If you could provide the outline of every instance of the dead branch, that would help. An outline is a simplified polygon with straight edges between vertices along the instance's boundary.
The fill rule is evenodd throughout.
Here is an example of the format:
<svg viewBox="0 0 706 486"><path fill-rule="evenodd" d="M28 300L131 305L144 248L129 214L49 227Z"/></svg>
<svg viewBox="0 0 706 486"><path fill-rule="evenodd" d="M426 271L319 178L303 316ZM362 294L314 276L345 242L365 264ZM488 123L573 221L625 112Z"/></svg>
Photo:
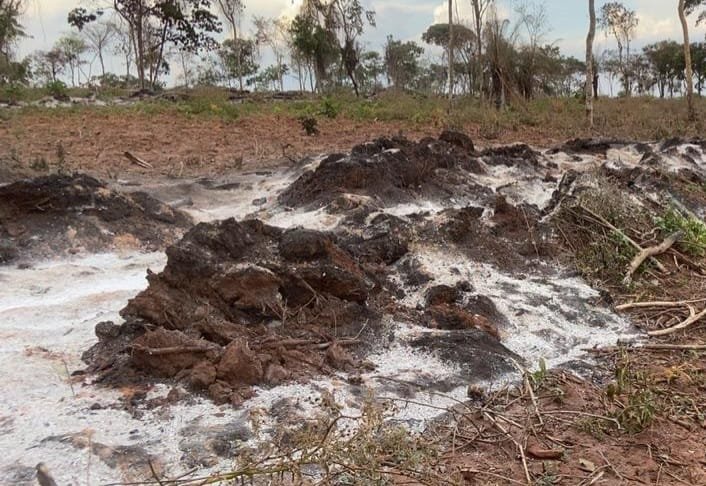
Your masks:
<svg viewBox="0 0 706 486"><path fill-rule="evenodd" d="M672 247L683 235L683 231L677 231L665 239L661 244L641 250L634 258L630 264L626 275L623 281L623 285L627 285L632 281L632 276L639 268L646 259L664 253Z"/></svg>
<svg viewBox="0 0 706 486"><path fill-rule="evenodd" d="M689 306L690 315L689 318L678 324L668 328L648 332L648 336L662 336L670 334L686 328L690 326L706 316L706 308L697 314L693 308L694 307Z"/></svg>
<svg viewBox="0 0 706 486"><path fill-rule="evenodd" d="M136 351L143 352L148 354L157 356L161 355L185 353L204 353L215 350L215 348L207 347L193 346L173 347L153 348L149 348L137 345L132 345L131 348Z"/></svg>
<svg viewBox="0 0 706 486"><path fill-rule="evenodd" d="M658 350L687 350L702 351L706 351L706 345L700 344L688 344L684 345L668 344L653 344L651 345L647 345L641 346L637 349Z"/></svg>
<svg viewBox="0 0 706 486"><path fill-rule="evenodd" d="M644 249L624 232L612 224L600 215L582 205L577 206L590 215L603 225L608 228L617 233L636 249L640 252L644 251ZM649 260L663 273L667 273L666 268L657 259L650 255Z"/></svg>
<svg viewBox="0 0 706 486"><path fill-rule="evenodd" d="M701 299L697 299L681 301L658 301L636 302L628 303L616 306L615 310L619 311L632 309L637 308L666 307L682 307L686 306L690 304L697 303L706 302L706 297Z"/></svg>
<svg viewBox="0 0 706 486"><path fill-rule="evenodd" d="M153 165L149 163L137 156L128 151L125 151L123 155L134 164L147 169L154 169Z"/></svg>

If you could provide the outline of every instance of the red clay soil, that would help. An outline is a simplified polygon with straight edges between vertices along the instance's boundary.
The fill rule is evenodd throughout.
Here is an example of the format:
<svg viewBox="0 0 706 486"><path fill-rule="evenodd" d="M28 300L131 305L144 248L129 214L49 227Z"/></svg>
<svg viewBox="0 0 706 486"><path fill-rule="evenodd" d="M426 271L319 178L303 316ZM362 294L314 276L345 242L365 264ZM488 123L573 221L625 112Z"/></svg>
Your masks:
<svg viewBox="0 0 706 486"><path fill-rule="evenodd" d="M129 173L209 176L242 166L259 167L297 160L303 156L349 150L353 146L383 136L403 135L414 140L437 135L443 127L430 123L425 125L413 122L336 119L319 121L320 135L310 137L305 135L296 117L281 115L249 115L230 122L213 117L161 113L155 114L133 113L126 115L106 109L87 108L74 111L62 110L38 112L14 113L6 120L0 120L0 181L7 178L8 169L37 175L29 168L44 159L51 167L59 164L58 150L65 151L64 168L87 172L106 178L121 177ZM557 142L540 133L529 133L525 131L501 133L492 144L522 142L545 145ZM123 155L127 150L155 166L155 170L149 171L130 163ZM464 131L475 140L480 138L478 126L467 126Z"/></svg>

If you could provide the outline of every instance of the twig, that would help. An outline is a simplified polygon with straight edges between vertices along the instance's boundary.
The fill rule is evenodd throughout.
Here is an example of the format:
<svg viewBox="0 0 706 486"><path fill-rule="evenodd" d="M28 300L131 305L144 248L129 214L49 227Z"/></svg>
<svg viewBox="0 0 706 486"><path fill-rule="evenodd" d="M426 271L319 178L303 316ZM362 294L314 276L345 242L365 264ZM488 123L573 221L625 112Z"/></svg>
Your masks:
<svg viewBox="0 0 706 486"><path fill-rule="evenodd" d="M689 307L690 313L690 317L678 324L674 326L664 329L647 332L649 336L662 336L670 334L686 328L698 321L706 315L706 308L699 313L697 315L692 307Z"/></svg>
<svg viewBox="0 0 706 486"><path fill-rule="evenodd" d="M164 483L161 481L154 468L151 458L148 458L148 464L152 475L155 480L159 485L160 486L164 486Z"/></svg>
<svg viewBox="0 0 706 486"><path fill-rule="evenodd" d="M623 281L623 285L627 285L632 281L632 276L639 268L646 259L663 253L670 249L683 235L683 231L677 231L665 239L661 244L644 249L637 254L629 265L628 271Z"/></svg>
<svg viewBox="0 0 706 486"><path fill-rule="evenodd" d="M123 155L134 164L147 169L154 169L153 165L140 158L128 151L125 151Z"/></svg>
<svg viewBox="0 0 706 486"><path fill-rule="evenodd" d="M520 454L528 486L532 486L532 478L529 472L525 453L524 452L524 448L512 435L487 412L483 412L483 416L489 420L515 444Z"/></svg>
<svg viewBox="0 0 706 486"><path fill-rule="evenodd" d="M706 345L700 344L688 344L684 345L668 344L654 344L650 345L645 345L638 347L638 349L657 350L687 350L706 351Z"/></svg>
<svg viewBox="0 0 706 486"><path fill-rule="evenodd" d="M465 469L460 471L462 474L466 473L483 475L496 478L514 484L526 484L522 482L502 475L490 472L474 469Z"/></svg>
<svg viewBox="0 0 706 486"><path fill-rule="evenodd" d="M76 396L71 378L71 377L66 360L62 359L62 362L64 366L67 377L67 380L71 390L73 397L75 398Z"/></svg>

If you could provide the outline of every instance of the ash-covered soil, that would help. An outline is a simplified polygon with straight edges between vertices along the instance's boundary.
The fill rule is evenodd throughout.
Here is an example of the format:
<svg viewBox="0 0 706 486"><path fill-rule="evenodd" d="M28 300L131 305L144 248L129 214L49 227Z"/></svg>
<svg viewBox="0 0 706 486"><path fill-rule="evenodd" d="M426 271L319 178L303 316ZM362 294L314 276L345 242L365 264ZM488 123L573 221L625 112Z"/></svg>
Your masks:
<svg viewBox="0 0 706 486"><path fill-rule="evenodd" d="M68 175L53 175L19 181L0 186L0 264L20 260L39 259L78 253L131 249L160 250L177 240L192 223L189 217L143 192L121 193L112 190L104 183L92 177L81 174Z"/></svg>
<svg viewBox="0 0 706 486"><path fill-rule="evenodd" d="M584 347L631 332L626 322L612 314L597 294L560 263L560 241L548 215L560 202L559 183L565 168L524 144L478 151L463 133L445 132L438 138L413 142L402 138L382 139L356 147L348 154L336 154L292 168L281 191L254 199L247 218L198 223L182 240L167 249L168 262L163 272L148 274L149 287L122 309L123 324L103 322L96 329L100 342L83 356L104 383L121 384L149 379L174 380L221 403L243 404L257 389L310 380L318 376L344 374L353 387L368 386L360 377L376 369L373 356L402 342L410 349L433 354L457 369L446 389L472 382L491 382L545 358L568 363ZM563 162L588 169L594 162L584 162L574 151ZM241 183L224 186L236 191L248 192ZM201 186L224 187L219 184L200 181Z"/></svg>
<svg viewBox="0 0 706 486"><path fill-rule="evenodd" d="M193 180L157 180L119 187L84 176L53 176L0 187L3 236L25 259L79 252L74 258L31 268L4 266L0 275L9 292L0 298L0 334L11 349L3 365L17 368L0 401L13 416L0 416L6 434L0 444L23 443L0 467L10 477L25 477L36 462L32 451L41 450L47 461L62 465L58 476L66 483L84 480L74 467L87 446L84 420L98 430L90 442L105 458L95 474L109 482L112 472L130 480L150 479L149 468L127 474L106 450L129 451L131 461L177 477L187 467L218 467L246 447L257 447L290 425L297 426L327 403L348 411L359 410L371 394L409 402L394 414L395 420L419 431L445 408L467 398L468 384L489 388L520 377L518 368L536 368L540 360L601 381L588 349L640 336L629 319L613 311L612 275L579 266L574 251L589 246L596 233L610 239L611 232L587 223L582 203L598 209L607 190L620 192L624 209L605 216L656 214L671 206L703 218L706 207L704 144L696 139L650 143L578 139L546 152L524 145L478 149L464 134L448 133L416 142L398 138L382 139L356 147L349 153L305 159L291 167ZM624 262L593 251L585 261L611 269L622 279ZM109 254L85 257L82 252L111 252L134 236L131 255ZM73 371L73 391L58 377ZM143 255L139 251L166 248L167 263L159 253ZM634 276L641 282L650 282L650 268ZM78 369L82 351L90 373ZM31 372L42 362L50 363L42 374ZM27 321L43 324L23 333ZM88 336L88 327L94 327L98 342ZM149 268L146 287L140 277Z"/></svg>

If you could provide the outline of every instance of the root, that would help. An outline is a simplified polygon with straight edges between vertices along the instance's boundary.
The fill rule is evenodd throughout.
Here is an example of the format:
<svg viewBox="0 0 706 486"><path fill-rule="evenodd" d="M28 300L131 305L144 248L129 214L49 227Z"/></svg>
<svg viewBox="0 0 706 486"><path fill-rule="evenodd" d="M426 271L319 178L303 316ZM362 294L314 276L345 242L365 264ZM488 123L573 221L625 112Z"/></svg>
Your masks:
<svg viewBox="0 0 706 486"><path fill-rule="evenodd" d="M661 244L643 249L637 254L630 264L627 274L623 281L623 285L628 285L632 280L632 276L639 268L646 259L664 253L670 249L683 235L683 231L677 231L664 240Z"/></svg>

